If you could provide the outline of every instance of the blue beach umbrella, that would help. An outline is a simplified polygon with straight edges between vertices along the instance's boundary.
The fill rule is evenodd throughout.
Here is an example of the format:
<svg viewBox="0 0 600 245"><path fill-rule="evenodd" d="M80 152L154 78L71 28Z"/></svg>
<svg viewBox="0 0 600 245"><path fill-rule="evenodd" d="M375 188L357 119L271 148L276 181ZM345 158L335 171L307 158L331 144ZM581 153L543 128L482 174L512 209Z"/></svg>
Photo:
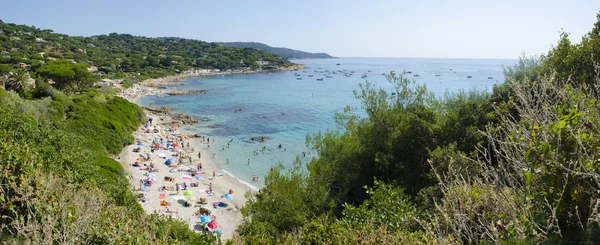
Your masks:
<svg viewBox="0 0 600 245"><path fill-rule="evenodd" d="M137 143L137 146L142 147L144 145L141 143Z"/></svg>
<svg viewBox="0 0 600 245"><path fill-rule="evenodd" d="M220 229L218 229L213 231L215 232L213 233L222 235L225 233Z"/></svg>
<svg viewBox="0 0 600 245"><path fill-rule="evenodd" d="M234 198L232 194L225 194L224 197L228 200L233 200Z"/></svg>
<svg viewBox="0 0 600 245"><path fill-rule="evenodd" d="M195 179L200 181L203 180L203 177L199 175L197 175L196 174Z"/></svg>
<svg viewBox="0 0 600 245"><path fill-rule="evenodd" d="M200 217L200 221L206 223L207 223L213 220L211 218L210 216L203 215L201 216Z"/></svg>

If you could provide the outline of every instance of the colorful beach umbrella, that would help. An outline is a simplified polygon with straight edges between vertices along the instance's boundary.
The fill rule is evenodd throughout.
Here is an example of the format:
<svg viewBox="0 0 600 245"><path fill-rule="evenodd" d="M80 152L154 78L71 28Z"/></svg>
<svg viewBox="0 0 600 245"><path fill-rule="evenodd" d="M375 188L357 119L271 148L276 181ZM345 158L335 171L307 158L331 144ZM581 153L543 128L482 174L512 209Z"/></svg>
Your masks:
<svg viewBox="0 0 600 245"><path fill-rule="evenodd" d="M218 227L219 226L217 222L215 221L210 221L207 225L209 228L214 229Z"/></svg>
<svg viewBox="0 0 600 245"><path fill-rule="evenodd" d="M232 194L225 194L224 197L228 200L233 200L234 198Z"/></svg>
<svg viewBox="0 0 600 245"><path fill-rule="evenodd" d="M183 195L187 197L188 196L193 196L193 194L194 196L193 191L189 190L187 190L183 192Z"/></svg>
<svg viewBox="0 0 600 245"><path fill-rule="evenodd" d="M201 181L203 180L203 177L199 175L197 175L196 174L195 179Z"/></svg>
<svg viewBox="0 0 600 245"><path fill-rule="evenodd" d="M182 175L183 180L190 180L193 178L189 175L185 174Z"/></svg>
<svg viewBox="0 0 600 245"><path fill-rule="evenodd" d="M215 232L213 233L222 235L225 233L220 229L218 229L213 231Z"/></svg>
<svg viewBox="0 0 600 245"><path fill-rule="evenodd" d="M212 222L212 218L209 216L205 215L201 215L200 217L200 221L206 223L210 222L211 220Z"/></svg>

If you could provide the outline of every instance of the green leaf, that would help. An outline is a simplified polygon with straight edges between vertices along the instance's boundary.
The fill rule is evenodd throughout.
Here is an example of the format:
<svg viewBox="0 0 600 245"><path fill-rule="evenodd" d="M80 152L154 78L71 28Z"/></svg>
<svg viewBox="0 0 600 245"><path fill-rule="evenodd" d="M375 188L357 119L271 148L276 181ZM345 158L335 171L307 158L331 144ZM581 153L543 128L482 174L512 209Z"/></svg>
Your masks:
<svg viewBox="0 0 600 245"><path fill-rule="evenodd" d="M526 157L526 161L530 163L534 163L536 161L537 155L537 151L533 148L532 148L528 150L525 157Z"/></svg>
<svg viewBox="0 0 600 245"><path fill-rule="evenodd" d="M530 185L533 179L533 173L530 171L526 170L524 171L525 181L527 185Z"/></svg>

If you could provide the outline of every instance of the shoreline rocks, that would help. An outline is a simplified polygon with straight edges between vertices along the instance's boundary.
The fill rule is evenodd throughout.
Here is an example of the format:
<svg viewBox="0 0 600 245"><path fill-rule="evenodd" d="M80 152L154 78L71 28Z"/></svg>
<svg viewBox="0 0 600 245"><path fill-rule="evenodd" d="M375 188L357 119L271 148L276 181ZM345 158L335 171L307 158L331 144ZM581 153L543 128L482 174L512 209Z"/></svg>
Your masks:
<svg viewBox="0 0 600 245"><path fill-rule="evenodd" d="M199 94L206 94L207 92L208 91L203 89L201 90L193 89L191 90L172 90L165 92L165 94L174 96L175 95L182 95Z"/></svg>

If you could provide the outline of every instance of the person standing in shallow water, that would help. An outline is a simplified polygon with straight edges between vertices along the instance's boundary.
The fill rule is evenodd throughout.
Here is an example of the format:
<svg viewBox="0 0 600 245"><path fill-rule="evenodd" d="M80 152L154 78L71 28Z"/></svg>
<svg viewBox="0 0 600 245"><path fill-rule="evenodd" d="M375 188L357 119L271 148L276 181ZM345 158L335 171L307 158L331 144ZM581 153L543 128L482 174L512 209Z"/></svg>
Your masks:
<svg viewBox="0 0 600 245"><path fill-rule="evenodd" d="M250 159L248 159L248 165L250 165Z"/></svg>

